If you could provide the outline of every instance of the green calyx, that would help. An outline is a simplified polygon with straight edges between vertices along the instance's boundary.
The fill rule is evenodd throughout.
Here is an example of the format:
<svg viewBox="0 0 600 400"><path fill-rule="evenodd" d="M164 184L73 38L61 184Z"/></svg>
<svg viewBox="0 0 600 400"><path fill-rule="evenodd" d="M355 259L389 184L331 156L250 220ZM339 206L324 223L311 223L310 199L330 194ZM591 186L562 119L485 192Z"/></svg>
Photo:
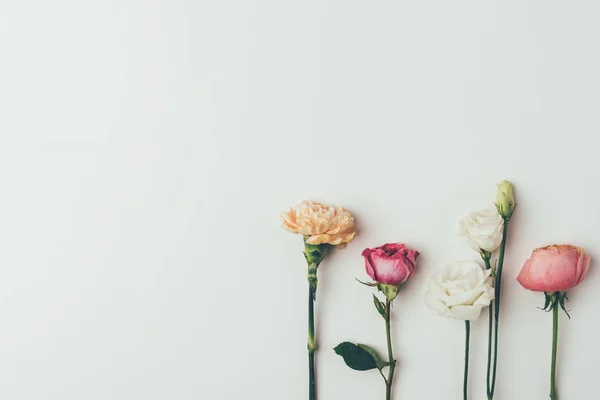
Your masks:
<svg viewBox="0 0 600 400"><path fill-rule="evenodd" d="M309 238L305 236L304 241L304 255L308 265L308 272L307 276L310 287L312 290L313 300L316 300L316 292L318 284L317 271L318 266L322 262L326 255L330 245L326 244L313 245L305 242Z"/></svg>
<svg viewBox="0 0 600 400"><path fill-rule="evenodd" d="M559 306L565 313L570 320L570 316L565 306L565 300L568 300L567 292L544 292L545 298L545 303L543 308L539 308L546 312L550 312Z"/></svg>
<svg viewBox="0 0 600 400"><path fill-rule="evenodd" d="M376 282L363 282L355 278L360 284L370 287L377 287L379 291L381 291L385 296L387 300L392 301L395 299L398 293L401 288L401 284L397 285L387 284ZM384 316L377 305L378 299L374 296L376 306L380 314Z"/></svg>
<svg viewBox="0 0 600 400"><path fill-rule="evenodd" d="M379 283L378 286L379 291L381 291L389 301L393 301L396 297L401 287L401 285L395 285Z"/></svg>
<svg viewBox="0 0 600 400"><path fill-rule="evenodd" d="M305 237L304 248L304 255L308 264L316 264L317 266L322 262L325 257L330 246L329 244L323 244L313 245L305 242L308 237Z"/></svg>
<svg viewBox="0 0 600 400"><path fill-rule="evenodd" d="M486 261L486 266L488 261L489 262L491 259L492 253L485 250L480 250L480 253L483 260Z"/></svg>

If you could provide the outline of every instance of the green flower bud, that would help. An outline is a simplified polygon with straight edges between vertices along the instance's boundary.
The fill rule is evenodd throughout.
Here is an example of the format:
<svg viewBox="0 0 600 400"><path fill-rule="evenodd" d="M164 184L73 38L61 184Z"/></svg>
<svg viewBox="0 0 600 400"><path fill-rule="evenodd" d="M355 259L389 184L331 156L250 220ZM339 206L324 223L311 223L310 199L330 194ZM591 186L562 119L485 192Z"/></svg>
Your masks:
<svg viewBox="0 0 600 400"><path fill-rule="evenodd" d="M499 213L503 218L507 219L511 218L513 212L516 206L513 190L513 186L509 181L504 180L498 184L498 190L497 194L496 207Z"/></svg>

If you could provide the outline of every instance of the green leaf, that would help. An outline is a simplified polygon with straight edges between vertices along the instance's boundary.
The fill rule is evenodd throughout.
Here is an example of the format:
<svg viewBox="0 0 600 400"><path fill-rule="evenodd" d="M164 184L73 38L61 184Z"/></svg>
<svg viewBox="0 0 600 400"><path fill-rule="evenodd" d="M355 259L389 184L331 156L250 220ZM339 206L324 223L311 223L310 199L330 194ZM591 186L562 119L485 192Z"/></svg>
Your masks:
<svg viewBox="0 0 600 400"><path fill-rule="evenodd" d="M379 368L376 360L370 352L350 342L343 342L334 348L335 352L343 358L347 366L354 370L365 371Z"/></svg>
<svg viewBox="0 0 600 400"><path fill-rule="evenodd" d="M378 369L380 369L380 370L385 367L390 365L390 363L382 360L381 359L376 352L376 351L368 346L362 344L358 344L358 346L362 349L366 351L372 356L376 363Z"/></svg>
<svg viewBox="0 0 600 400"><path fill-rule="evenodd" d="M386 317L386 310L384 305L373 293L373 300L376 308L380 315L385 319Z"/></svg>

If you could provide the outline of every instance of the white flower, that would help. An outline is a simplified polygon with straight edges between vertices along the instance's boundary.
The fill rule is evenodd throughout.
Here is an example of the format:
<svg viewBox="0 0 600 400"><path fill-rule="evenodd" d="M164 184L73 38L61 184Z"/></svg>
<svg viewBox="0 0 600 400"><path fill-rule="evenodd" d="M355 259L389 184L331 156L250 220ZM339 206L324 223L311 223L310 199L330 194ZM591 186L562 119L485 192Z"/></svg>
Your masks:
<svg viewBox="0 0 600 400"><path fill-rule="evenodd" d="M428 288L425 297L426 304L433 311L438 314L457 319L474 321L479 318L482 308L487 307L494 298L494 289L492 284L491 269L485 270L475 261L461 261L447 264L439 271L430 276Z"/></svg>
<svg viewBox="0 0 600 400"><path fill-rule="evenodd" d="M503 233L504 220L496 209L487 209L470 214L460 221L457 228L459 235L465 236L472 248L479 252L483 250L490 253L496 250L501 245Z"/></svg>

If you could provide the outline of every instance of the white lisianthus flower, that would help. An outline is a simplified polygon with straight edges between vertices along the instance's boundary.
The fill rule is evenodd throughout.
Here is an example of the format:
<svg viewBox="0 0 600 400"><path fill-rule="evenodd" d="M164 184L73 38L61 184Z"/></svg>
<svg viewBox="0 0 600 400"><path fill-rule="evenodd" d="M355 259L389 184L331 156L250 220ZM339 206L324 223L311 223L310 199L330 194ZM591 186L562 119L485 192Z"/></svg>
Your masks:
<svg viewBox="0 0 600 400"><path fill-rule="evenodd" d="M502 244L504 220L496 209L489 209L476 212L470 214L460 221L457 228L458 234L464 236L473 249L479 252L484 251L491 253L495 251Z"/></svg>
<svg viewBox="0 0 600 400"><path fill-rule="evenodd" d="M491 270L485 270L476 262L472 261L451 262L430 277L425 299L427 306L435 313L456 319L474 321L478 319L483 308L488 306L494 298L493 280L491 276Z"/></svg>

